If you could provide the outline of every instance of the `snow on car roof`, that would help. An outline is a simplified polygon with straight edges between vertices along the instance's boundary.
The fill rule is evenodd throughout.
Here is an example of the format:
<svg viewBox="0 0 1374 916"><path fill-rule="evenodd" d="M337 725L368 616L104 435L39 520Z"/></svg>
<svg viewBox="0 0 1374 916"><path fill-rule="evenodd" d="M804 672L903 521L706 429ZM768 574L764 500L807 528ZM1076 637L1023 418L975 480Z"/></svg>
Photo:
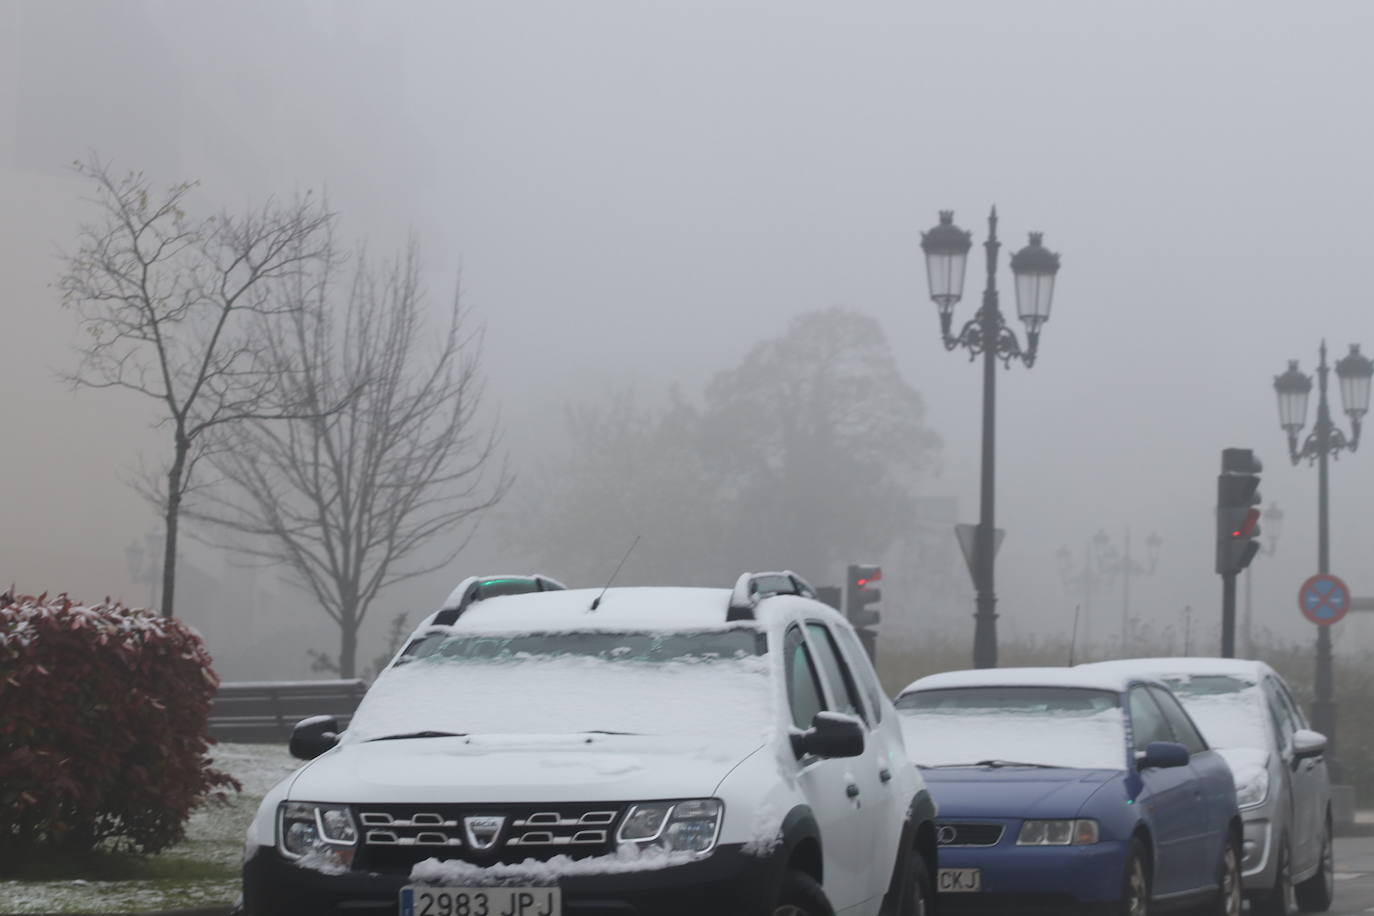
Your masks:
<svg viewBox="0 0 1374 916"><path fill-rule="evenodd" d="M1078 668L1105 671L1113 671L1153 677L1164 677L1174 675L1221 675L1234 677L1257 683L1266 674L1273 671L1266 663L1254 660L1207 657L1158 657L1150 658L1122 659L1082 664Z"/></svg>
<svg viewBox="0 0 1374 916"><path fill-rule="evenodd" d="M775 596L759 602L756 620L726 621L731 590L720 588L656 587L621 587L607 590L595 611L589 610L602 589L574 589L494 597L471 603L448 629L456 633L607 631L696 630L767 626L771 618L802 601L815 616L839 618L837 612L812 600L790 596Z"/></svg>
<svg viewBox="0 0 1374 916"><path fill-rule="evenodd" d="M952 671L928 676L917 680L903 689L902 694L920 691L955 688L997 686L1054 686L1104 690L1118 692L1124 691L1132 680L1139 680L1141 676L1134 672L1115 672L1103 670L1093 670L1087 666L1075 667L1043 667L1009 668Z"/></svg>

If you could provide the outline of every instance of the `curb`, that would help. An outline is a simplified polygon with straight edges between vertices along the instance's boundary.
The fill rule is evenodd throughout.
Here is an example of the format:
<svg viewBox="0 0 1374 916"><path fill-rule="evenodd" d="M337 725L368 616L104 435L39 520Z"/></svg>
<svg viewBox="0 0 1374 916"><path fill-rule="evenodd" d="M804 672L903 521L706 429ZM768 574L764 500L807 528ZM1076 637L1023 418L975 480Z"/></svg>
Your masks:
<svg viewBox="0 0 1374 916"><path fill-rule="evenodd" d="M126 914L126 916L228 916L233 908L233 904L222 904L214 906L194 908L185 908L137 914ZM24 916L112 916L107 913L63 913L61 914L24 914ZM19 916L19 914L8 914L8 916Z"/></svg>
<svg viewBox="0 0 1374 916"><path fill-rule="evenodd" d="M1358 823L1335 826L1334 834L1337 838L1346 837L1369 837L1374 836L1374 823Z"/></svg>

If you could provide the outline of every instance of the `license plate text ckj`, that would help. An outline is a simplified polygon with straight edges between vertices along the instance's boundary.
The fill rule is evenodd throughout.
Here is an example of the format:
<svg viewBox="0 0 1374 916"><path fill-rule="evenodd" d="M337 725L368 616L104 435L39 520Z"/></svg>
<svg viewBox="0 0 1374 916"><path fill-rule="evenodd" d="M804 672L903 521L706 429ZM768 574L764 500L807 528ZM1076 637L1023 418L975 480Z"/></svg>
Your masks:
<svg viewBox="0 0 1374 916"><path fill-rule="evenodd" d="M981 873L979 868L945 868L938 871L937 882L938 891L944 893L975 893L981 891Z"/></svg>

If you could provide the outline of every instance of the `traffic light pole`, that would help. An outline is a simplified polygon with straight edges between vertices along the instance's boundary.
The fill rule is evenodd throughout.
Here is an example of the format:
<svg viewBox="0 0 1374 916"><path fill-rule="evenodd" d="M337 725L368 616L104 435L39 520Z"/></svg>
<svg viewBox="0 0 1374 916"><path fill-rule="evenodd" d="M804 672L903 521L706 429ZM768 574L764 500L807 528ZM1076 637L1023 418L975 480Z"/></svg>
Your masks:
<svg viewBox="0 0 1374 916"><path fill-rule="evenodd" d="M1222 574L1223 591L1222 620L1222 633L1221 656L1225 658L1235 658L1236 602L1236 574Z"/></svg>
<svg viewBox="0 0 1374 916"><path fill-rule="evenodd" d="M1242 569L1247 571L1259 548L1257 538L1261 531L1258 523L1262 513L1255 507L1261 500L1258 490L1262 465L1250 449L1231 447L1222 450L1221 472L1217 479L1217 511L1216 520L1217 556L1216 571L1222 576L1221 657L1234 659L1236 648L1236 614L1237 578Z"/></svg>

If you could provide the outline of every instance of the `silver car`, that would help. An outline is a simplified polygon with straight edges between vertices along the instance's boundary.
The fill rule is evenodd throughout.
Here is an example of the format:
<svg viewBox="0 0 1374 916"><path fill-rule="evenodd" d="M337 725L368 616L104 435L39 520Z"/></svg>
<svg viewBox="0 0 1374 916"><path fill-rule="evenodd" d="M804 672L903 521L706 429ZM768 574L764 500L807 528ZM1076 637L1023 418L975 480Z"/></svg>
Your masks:
<svg viewBox="0 0 1374 916"><path fill-rule="evenodd" d="M1208 741L1231 764L1244 825L1243 886L1256 916L1285 916L1298 910L1325 911L1331 906L1334 887L1330 787L1325 759L1326 737L1310 729L1306 718L1284 680L1264 662L1214 658L1156 658L1101 662L1081 667L1107 668L1160 678L1172 688Z"/></svg>

